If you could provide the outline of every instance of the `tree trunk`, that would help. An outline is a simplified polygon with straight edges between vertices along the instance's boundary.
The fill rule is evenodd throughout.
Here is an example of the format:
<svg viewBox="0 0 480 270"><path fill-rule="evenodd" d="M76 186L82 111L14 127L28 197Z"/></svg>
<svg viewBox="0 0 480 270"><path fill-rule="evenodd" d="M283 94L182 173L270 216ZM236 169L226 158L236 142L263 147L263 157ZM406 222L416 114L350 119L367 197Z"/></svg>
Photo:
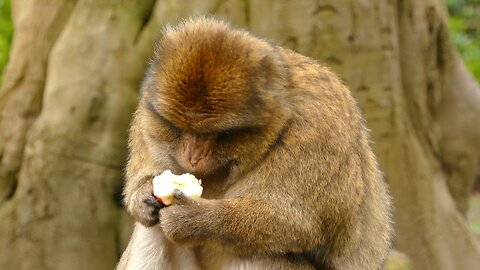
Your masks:
<svg viewBox="0 0 480 270"><path fill-rule="evenodd" d="M336 70L351 88L366 116L376 151L395 200L396 247L410 256L416 270L476 269L480 263L480 248L467 227L464 218L469 190L479 163L480 137L480 91L456 53L448 37L445 4L440 0L313 1L244 0L132 1L97 0L59 1L50 0L48 4L35 1L19 1L14 7L16 31L11 58L0 97L0 152L2 156L0 174L0 269L112 269L128 238L130 220L116 203L122 179L128 123L136 102L137 90L146 62L152 51L152 41L159 37L162 26L192 15L212 13L318 60Z"/></svg>
<svg viewBox="0 0 480 270"><path fill-rule="evenodd" d="M55 41L54 49L41 51L45 54L42 69L48 68L48 72L31 71L32 75L42 78L35 89L24 87L20 84L11 88L11 94L2 97L6 104L25 101L19 98L23 91L37 98L35 110L41 112L32 127L28 130L29 119L24 119L24 111L5 106L2 124L9 127L23 126L22 132L28 131L23 157L14 196L2 204L0 230L0 269L112 269L121 253L118 224L123 211L116 202L122 183L122 170L126 154L127 130L130 116L136 105L137 89L147 61L146 57L136 45L141 44L142 30L152 11L153 1L144 1L140 4L129 1L114 1L80 0L76 3L68 3L74 9L65 24L54 24L59 34L58 40L44 40L44 35L31 28L17 27L13 53L24 50L26 41L44 48ZM26 5L14 10L23 14L14 13L17 23L20 15L32 19L38 16L35 23L51 35L48 21L43 25L45 19L50 18L49 10L62 11L67 1L51 1L47 3ZM18 63L28 72L40 64L28 54L12 59L12 69ZM2 161L8 157L8 147L13 143L6 138ZM12 81L17 74L13 71L6 76L6 81ZM17 114L16 118L5 118L6 113ZM31 109L31 103L19 108ZM33 55L37 51L26 50ZM46 79L45 87L43 92L43 83Z"/></svg>
<svg viewBox="0 0 480 270"><path fill-rule="evenodd" d="M22 161L26 135L29 128L40 112L43 92L46 76L47 63L50 51L70 14L75 2L71 1L53 0L42 2L32 0L13 2L12 8L15 30L15 34L10 55L10 61L5 72L5 78L0 93L0 177L0 203L12 196L17 183L17 175Z"/></svg>

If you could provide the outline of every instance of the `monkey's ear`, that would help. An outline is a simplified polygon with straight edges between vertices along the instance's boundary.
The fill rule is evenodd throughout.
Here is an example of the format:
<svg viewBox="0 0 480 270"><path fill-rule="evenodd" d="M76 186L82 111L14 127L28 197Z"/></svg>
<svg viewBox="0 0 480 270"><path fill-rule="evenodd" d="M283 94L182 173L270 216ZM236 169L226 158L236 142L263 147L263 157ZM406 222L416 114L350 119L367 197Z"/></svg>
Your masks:
<svg viewBox="0 0 480 270"><path fill-rule="evenodd" d="M262 59L259 64L257 74L261 74L261 75L265 80L265 87L268 87L268 83L282 81L287 78L287 70L286 65L275 50L266 54Z"/></svg>
<svg viewBox="0 0 480 270"><path fill-rule="evenodd" d="M275 56L271 54L266 54L262 59L260 62L260 69L267 72L267 73L271 73L273 71L277 68L275 65L276 59L274 58Z"/></svg>

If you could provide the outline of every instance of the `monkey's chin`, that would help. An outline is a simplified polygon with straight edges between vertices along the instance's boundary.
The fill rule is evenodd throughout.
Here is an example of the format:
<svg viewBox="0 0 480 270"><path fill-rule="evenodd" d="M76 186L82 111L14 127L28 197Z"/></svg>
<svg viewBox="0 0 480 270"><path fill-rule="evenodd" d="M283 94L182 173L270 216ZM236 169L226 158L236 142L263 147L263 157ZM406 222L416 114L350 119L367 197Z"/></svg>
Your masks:
<svg viewBox="0 0 480 270"><path fill-rule="evenodd" d="M223 179L227 177L229 173L229 169L230 170L228 165L225 165L221 166L208 166L196 168L194 168L186 166L181 166L185 173L189 173L193 175L198 179Z"/></svg>
<svg viewBox="0 0 480 270"><path fill-rule="evenodd" d="M211 178L211 177L216 175L219 168L214 168L216 169L186 169L185 171L193 175L198 179L206 179Z"/></svg>

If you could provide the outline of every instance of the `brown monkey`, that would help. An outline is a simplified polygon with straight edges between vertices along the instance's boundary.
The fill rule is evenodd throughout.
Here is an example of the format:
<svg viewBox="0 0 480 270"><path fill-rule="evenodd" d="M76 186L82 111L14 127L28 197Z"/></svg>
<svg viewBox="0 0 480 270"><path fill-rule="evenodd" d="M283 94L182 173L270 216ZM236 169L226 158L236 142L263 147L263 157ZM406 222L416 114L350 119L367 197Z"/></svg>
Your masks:
<svg viewBox="0 0 480 270"><path fill-rule="evenodd" d="M369 144L369 135L363 119L350 92L333 73L313 60L289 50L271 44L244 31L233 29L225 23L209 18L188 20L175 28L166 28L142 87L141 100L131 125L130 150L125 191L125 205L137 222L131 241L119 264L118 269L305 269L372 270L380 269L388 251L392 230L390 218L391 201ZM152 195L152 177L167 169L177 174L188 172L202 179L204 186L203 198L193 200L179 191L175 191L176 203L164 208Z"/></svg>

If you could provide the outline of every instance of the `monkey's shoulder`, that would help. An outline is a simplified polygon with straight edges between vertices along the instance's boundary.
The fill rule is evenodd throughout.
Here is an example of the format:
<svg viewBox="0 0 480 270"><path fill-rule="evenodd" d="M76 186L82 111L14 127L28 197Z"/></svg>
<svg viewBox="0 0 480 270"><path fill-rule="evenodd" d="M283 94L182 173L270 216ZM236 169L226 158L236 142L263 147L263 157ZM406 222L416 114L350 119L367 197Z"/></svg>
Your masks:
<svg viewBox="0 0 480 270"><path fill-rule="evenodd" d="M289 49L281 48L279 52L284 60L286 65L289 70L290 89L291 98L298 101L303 101L310 104L320 103L324 104L328 104L331 109L337 109L345 110L345 108L353 108L357 106L350 90L337 74L329 68L316 60L293 51Z"/></svg>

